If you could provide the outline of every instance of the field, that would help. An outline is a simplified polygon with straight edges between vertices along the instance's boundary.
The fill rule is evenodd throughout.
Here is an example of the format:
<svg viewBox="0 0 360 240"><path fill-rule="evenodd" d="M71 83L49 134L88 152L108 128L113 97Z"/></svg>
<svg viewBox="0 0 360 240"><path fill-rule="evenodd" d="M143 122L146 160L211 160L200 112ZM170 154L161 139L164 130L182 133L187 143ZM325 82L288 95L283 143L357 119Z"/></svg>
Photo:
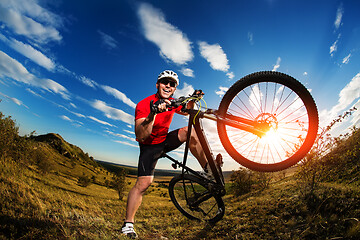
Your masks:
<svg viewBox="0 0 360 240"><path fill-rule="evenodd" d="M314 210L310 209L300 194L296 179L292 175L273 182L269 188L265 190L251 193L238 197L229 194L224 197L227 212L222 220L213 226L204 223L188 220L179 213L169 199L167 186L156 181L167 181L171 177L163 177L157 178L145 197L136 217L136 230L142 239L326 239L321 236L329 236L343 238L359 236L359 226L358 222L359 212L359 193L358 188L354 189L340 185L324 184L321 195L329 197L321 200L324 205ZM120 200L116 191L97 184L91 184L86 187L79 186L77 180L53 174L39 175L30 168L22 169L18 166L5 163L1 176L1 201L2 211L0 232L3 239L124 239L119 232L124 217L126 201ZM133 184L136 179L128 176L126 193ZM341 226L340 232L332 226ZM328 217L326 211L332 212ZM349 213L352 209L357 211Z"/></svg>
<svg viewBox="0 0 360 240"><path fill-rule="evenodd" d="M249 192L242 194L234 194L235 181L227 181L228 194L224 196L226 210L224 218L215 225L190 220L181 215L170 200L166 183L172 176L158 176L148 190L136 217L135 227L140 239L360 239L360 205L359 154L359 130L352 137L348 137L328 158L333 160L336 155L336 166L341 167L346 166L347 171L335 171L335 166L327 163L316 170L315 166L307 167L305 163L296 168L268 176L269 184L260 188L254 186ZM94 161L92 157L65 141L58 135L51 134L43 141L30 136L25 138L13 136L13 141L10 135L0 141L0 161L1 165L0 178L0 239L125 239L119 232L124 219L127 193L137 179L132 174L128 174L123 182L121 194L110 184L117 179L116 175ZM1 131L5 129L7 123L1 126Z"/></svg>

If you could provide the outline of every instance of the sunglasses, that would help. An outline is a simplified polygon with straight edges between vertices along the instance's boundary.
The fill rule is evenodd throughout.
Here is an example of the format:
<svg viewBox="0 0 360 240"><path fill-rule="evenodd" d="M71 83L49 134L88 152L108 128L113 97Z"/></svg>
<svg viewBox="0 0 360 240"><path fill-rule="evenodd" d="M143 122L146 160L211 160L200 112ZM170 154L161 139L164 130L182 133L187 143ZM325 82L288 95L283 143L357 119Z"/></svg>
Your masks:
<svg viewBox="0 0 360 240"><path fill-rule="evenodd" d="M173 81L169 79L162 79L160 80L159 81L159 82L165 85L168 85L170 82L170 87L176 87L176 82Z"/></svg>

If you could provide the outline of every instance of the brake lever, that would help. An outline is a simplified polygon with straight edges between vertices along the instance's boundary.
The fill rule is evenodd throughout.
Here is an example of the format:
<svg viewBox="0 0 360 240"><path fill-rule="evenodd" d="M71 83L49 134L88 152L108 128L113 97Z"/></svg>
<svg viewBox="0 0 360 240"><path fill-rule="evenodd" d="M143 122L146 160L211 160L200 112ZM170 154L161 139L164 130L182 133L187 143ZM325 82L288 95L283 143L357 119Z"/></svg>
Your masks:
<svg viewBox="0 0 360 240"><path fill-rule="evenodd" d="M200 98L200 99L204 96L204 92L200 89L199 90L195 90L193 94L190 96L196 98Z"/></svg>

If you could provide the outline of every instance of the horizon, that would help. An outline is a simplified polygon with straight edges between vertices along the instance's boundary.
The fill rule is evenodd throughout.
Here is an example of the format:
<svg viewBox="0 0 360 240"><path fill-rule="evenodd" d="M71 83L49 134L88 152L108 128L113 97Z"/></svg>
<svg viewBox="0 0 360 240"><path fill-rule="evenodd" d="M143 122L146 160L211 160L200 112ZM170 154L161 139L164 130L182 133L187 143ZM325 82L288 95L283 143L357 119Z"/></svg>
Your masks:
<svg viewBox="0 0 360 240"><path fill-rule="evenodd" d="M0 4L0 100L0 111L16 120L20 128L20 134L25 135L35 131L39 135L50 133L58 133L68 142L78 146L95 158L112 163L137 166L139 152L134 132L134 114L136 103L157 91L155 85L158 74L164 70L171 69L178 73L181 82L173 97L191 94L196 89L202 89L205 93L204 99L209 107L216 109L227 89L238 80L251 73L264 70L283 72L297 79L310 91L316 102L320 117L320 126L324 127L344 112L355 106L358 110L342 122L337 124L332 132L334 136L346 133L351 126L360 126L360 15L360 2L355 0L303 1L268 0L242 1L152 1L109 0L100 4L96 1L2 0ZM205 121L205 129L214 154L221 153L224 157L224 171L236 170L241 166L227 155L218 138L215 122ZM187 125L187 118L175 115L170 131ZM171 160L160 160L157 169L171 169ZM183 146L170 154L176 158L182 158ZM196 170L201 168L192 156L188 165Z"/></svg>

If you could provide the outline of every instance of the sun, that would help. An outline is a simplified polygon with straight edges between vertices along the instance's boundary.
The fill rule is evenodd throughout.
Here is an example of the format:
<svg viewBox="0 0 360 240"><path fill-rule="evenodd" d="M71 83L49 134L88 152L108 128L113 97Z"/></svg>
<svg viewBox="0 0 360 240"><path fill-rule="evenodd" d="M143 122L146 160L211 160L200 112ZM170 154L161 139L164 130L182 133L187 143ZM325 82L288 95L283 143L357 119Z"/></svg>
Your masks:
<svg viewBox="0 0 360 240"><path fill-rule="evenodd" d="M280 135L274 128L270 128L270 130L266 132L264 136L263 135L262 140L268 143L272 143L273 144L279 141L280 139Z"/></svg>

